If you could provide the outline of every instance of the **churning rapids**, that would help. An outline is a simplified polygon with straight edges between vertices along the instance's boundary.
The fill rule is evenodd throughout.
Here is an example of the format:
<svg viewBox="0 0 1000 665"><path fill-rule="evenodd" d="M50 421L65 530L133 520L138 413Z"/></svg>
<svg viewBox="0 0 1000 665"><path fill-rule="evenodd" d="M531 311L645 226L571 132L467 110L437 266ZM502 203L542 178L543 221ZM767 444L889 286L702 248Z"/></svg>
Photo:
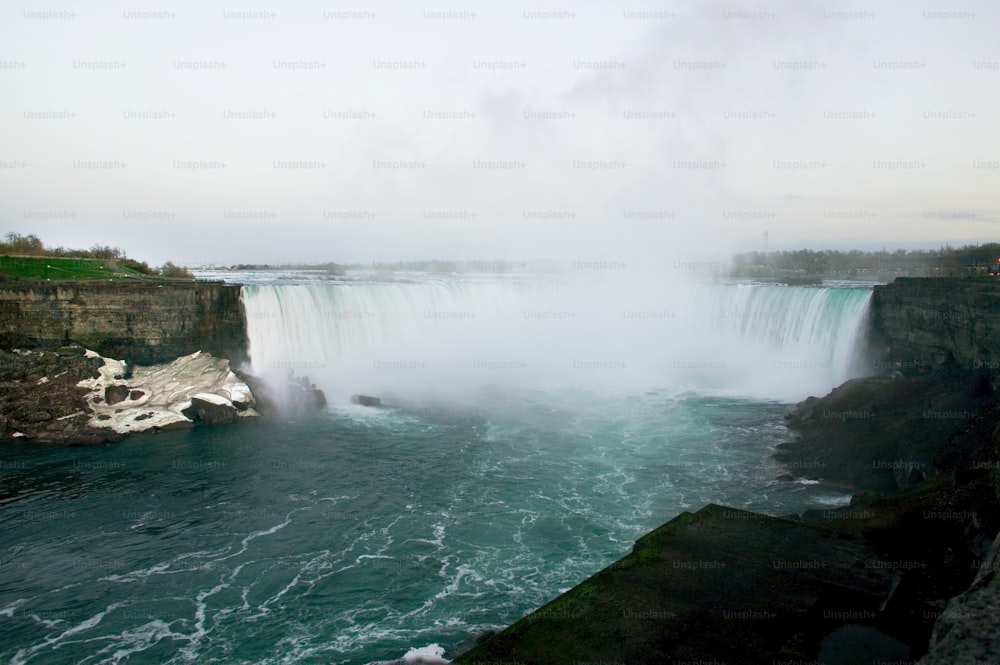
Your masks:
<svg viewBox="0 0 1000 665"><path fill-rule="evenodd" d="M856 356L872 289L846 285L799 287L752 284L713 284L654 290L542 277L412 278L405 281L279 279L257 273L243 290L253 371L279 378L306 375L327 393L330 406L308 417L156 434L109 446L73 449L16 444L0 451L0 660L13 663L378 663L429 653L451 658L479 632L505 626L628 552L636 538L678 514L711 501L777 514L843 505L850 497L817 483L782 481L769 453L786 435L782 419L792 403L865 372ZM390 406L372 409L349 403L351 393L382 395Z"/></svg>

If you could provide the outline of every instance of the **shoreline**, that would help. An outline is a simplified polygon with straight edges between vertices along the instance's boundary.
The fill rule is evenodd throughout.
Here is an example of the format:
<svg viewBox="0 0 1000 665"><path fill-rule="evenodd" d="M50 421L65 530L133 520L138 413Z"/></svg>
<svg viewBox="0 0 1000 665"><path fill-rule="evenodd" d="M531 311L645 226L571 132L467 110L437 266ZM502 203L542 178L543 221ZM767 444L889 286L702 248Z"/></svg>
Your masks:
<svg viewBox="0 0 1000 665"><path fill-rule="evenodd" d="M22 441L80 446L117 442L129 436L207 425L226 425L325 405L325 395L305 378L291 379L283 386L272 386L259 378L231 368L229 360L198 351L165 363L141 366L104 356L78 345L67 345L54 352L20 349L0 352L0 441Z"/></svg>
<svg viewBox="0 0 1000 665"><path fill-rule="evenodd" d="M810 510L781 518L755 513L727 520L742 510L711 504L694 513L684 513L637 540L633 552L455 658L455 664L502 662L544 663L598 661L639 663L690 662L916 662L928 665L982 661L991 655L1000 620L993 609L1000 603L1000 536L1000 351L988 334L1000 328L1000 284L973 280L907 278L874 287L865 344L873 375L848 381L823 396L804 399L787 414L786 423L796 436L775 446L772 457L786 467L788 483L800 476L852 490L851 504L842 508ZM844 574L830 589L813 589L803 597L798 571L816 563L819 579L835 568ZM874 576L888 576L890 585L873 590L878 602L858 593ZM629 610L669 602L676 606L659 615L628 614ZM803 565L785 566L777 579L764 571L777 556ZM674 563L716 560L727 564L711 569L682 565L676 575ZM829 560L817 541L848 548ZM730 614L727 624L707 619L722 611ZM748 629L743 615L765 619ZM768 551L753 553L761 541L773 543ZM744 532L743 524L759 525L757 533ZM733 648L733 644L754 646L749 652ZM616 571L640 570L631 577Z"/></svg>
<svg viewBox="0 0 1000 665"><path fill-rule="evenodd" d="M967 376L957 383L985 421L957 456L934 457L955 440L947 435L937 451L922 451L933 459L946 459L941 468L920 478L905 476L895 488L865 472L872 456L882 454L896 427L908 423L908 414L882 415L888 433L882 438L856 434L857 421L838 419L813 427L807 413L851 399L877 408L879 393L871 394L870 386L912 388L910 377L852 379L823 397L804 400L786 417L797 438L778 446L774 454L792 474L802 454L811 457L815 467L864 482L835 481L854 492L850 505L776 517L713 503L683 514L638 539L629 554L455 658L454 663L613 661L636 663L668 662L680 652L696 660L749 663L850 661L826 660L832 652L850 652L859 626L870 632L871 658L913 662L938 648L939 621L962 622L964 631L986 638L976 615L945 610L968 593L979 571L996 568L1000 538L1000 436L983 436L1000 428L1000 409L995 398L976 394L976 376ZM955 399L935 381L925 381L915 399ZM855 441L844 462L834 442ZM757 644L752 654L734 649L734 644ZM866 486L881 481L880 492ZM973 650L981 642L966 640Z"/></svg>
<svg viewBox="0 0 1000 665"><path fill-rule="evenodd" d="M554 662L555 654L578 654L578 660L620 659L622 639L633 662L661 662L667 654L751 662L716 637L727 631L759 646L760 663L795 657L806 661L859 640L849 634L859 626L874 633L882 659L918 657L946 648L956 653L981 647L993 626L977 616L960 620L942 613L954 604L992 602L1000 598L1000 584L982 572L998 567L1000 512L1000 352L986 333L1000 328L1000 284L914 277L874 288L864 344L875 376L849 380L822 397L810 397L791 408L785 423L797 436L776 446L772 456L788 470L788 483L804 478L854 491L849 505L778 517L713 505L681 515L636 541L633 552L456 659L456 663L497 661ZM275 408L284 404L291 385L299 408L322 406L326 399L304 378L278 388L231 370L228 361L190 346L204 341L246 357L246 323L238 288L218 284L178 286L164 303L159 289L65 284L5 292L6 318L19 326L0 345L49 348L0 352L0 438L83 444L120 440L127 434L93 425L101 414L111 421L122 412L128 431L235 422L259 403ZM167 366L184 359L221 363L213 380L159 406L176 417L162 421L142 409L167 382L141 383ZM99 337L112 329L111 347L129 350L125 358L154 359L128 378L130 364L106 359L69 340ZM668 603L681 592L680 606L664 609L649 602ZM725 550L725 566L694 565L711 561ZM707 613L726 623L697 623ZM957 634L977 636L955 644ZM768 625L745 623L764 618Z"/></svg>

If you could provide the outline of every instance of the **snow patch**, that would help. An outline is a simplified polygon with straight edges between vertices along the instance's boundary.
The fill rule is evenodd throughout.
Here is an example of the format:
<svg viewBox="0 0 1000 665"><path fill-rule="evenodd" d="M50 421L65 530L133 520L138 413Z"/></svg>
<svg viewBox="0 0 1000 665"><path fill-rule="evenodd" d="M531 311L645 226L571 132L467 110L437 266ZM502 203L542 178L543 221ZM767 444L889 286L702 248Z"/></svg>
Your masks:
<svg viewBox="0 0 1000 665"><path fill-rule="evenodd" d="M134 367L131 379L120 379L126 372L125 362L106 357L97 377L80 381L77 385L91 390L85 397L92 412L89 426L110 428L119 433L138 432L149 430L190 426L194 422L182 413L191 406L191 399L195 397L214 404L231 406L234 398L249 408L255 404L250 388L231 371L228 360L214 357L200 351L164 364ZM104 391L110 386L123 386L129 388L130 396L116 404L107 404ZM244 417L255 417L258 413L248 408L239 414ZM88 350L88 357L102 357Z"/></svg>
<svg viewBox="0 0 1000 665"><path fill-rule="evenodd" d="M209 403L225 406L232 406L231 402L228 398L221 395L211 393L201 392L192 396L192 398L196 398Z"/></svg>

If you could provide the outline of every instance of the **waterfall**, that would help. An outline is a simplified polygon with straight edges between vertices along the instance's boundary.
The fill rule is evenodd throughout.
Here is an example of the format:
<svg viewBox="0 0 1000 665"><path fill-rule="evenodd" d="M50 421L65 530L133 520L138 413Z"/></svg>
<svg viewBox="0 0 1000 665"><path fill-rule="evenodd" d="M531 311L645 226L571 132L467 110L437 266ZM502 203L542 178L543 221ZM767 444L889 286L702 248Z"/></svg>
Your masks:
<svg viewBox="0 0 1000 665"><path fill-rule="evenodd" d="M355 392L460 395L477 386L508 382L537 388L600 384L630 387L671 387L680 390L715 390L756 397L795 400L824 393L850 377L865 374L856 354L872 289L750 284L676 285L645 284L640 288L557 279L489 278L422 279L410 282L363 282L245 285L242 295L247 317L249 350L254 372L264 375L306 375L335 398Z"/></svg>

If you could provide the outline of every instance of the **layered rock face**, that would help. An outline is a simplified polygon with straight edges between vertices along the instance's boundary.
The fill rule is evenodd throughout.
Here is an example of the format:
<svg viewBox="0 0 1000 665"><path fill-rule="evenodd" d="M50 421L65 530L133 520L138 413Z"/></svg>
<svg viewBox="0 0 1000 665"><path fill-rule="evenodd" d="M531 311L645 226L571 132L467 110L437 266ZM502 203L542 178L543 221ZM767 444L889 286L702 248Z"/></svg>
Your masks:
<svg viewBox="0 0 1000 665"><path fill-rule="evenodd" d="M239 286L207 282L72 282L52 283L19 281L0 282L0 348L55 349L74 343L93 350L105 357L120 358L141 365L164 363L200 350L229 360L237 367L246 357L245 318L241 303Z"/></svg>
<svg viewBox="0 0 1000 665"><path fill-rule="evenodd" d="M929 278L898 278L892 284L874 287L871 311L871 337L873 349L877 353L874 368L877 373L896 370L906 375L929 374L943 371L962 373L976 372L989 374L995 387L1000 386L1000 342L1000 281Z"/></svg>
<svg viewBox="0 0 1000 665"><path fill-rule="evenodd" d="M246 359L245 319L238 286L205 282L48 282L18 280L0 282L0 348L21 350L4 356L5 362L0 378L1 436L23 436L30 440L88 443L120 438L122 434L203 423L230 422L253 411L249 389L229 370ZM186 377L181 385L173 386L173 377Z"/></svg>

